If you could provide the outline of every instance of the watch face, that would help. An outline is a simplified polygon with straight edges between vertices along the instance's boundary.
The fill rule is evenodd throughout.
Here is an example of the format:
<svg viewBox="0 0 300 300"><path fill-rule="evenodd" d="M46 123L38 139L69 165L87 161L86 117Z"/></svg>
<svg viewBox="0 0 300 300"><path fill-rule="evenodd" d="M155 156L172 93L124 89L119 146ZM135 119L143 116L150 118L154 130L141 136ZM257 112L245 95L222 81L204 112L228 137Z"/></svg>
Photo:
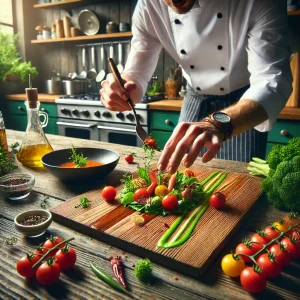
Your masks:
<svg viewBox="0 0 300 300"><path fill-rule="evenodd" d="M230 118L227 114L220 112L216 113L213 114L213 119L221 123L228 123L230 122Z"/></svg>

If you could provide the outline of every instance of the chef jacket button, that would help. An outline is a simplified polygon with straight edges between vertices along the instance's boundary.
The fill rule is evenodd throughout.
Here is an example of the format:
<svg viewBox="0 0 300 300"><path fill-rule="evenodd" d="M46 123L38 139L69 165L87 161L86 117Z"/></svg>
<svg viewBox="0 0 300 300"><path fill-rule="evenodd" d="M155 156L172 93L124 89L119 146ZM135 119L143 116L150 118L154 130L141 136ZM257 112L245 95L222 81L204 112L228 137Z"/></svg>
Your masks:
<svg viewBox="0 0 300 300"><path fill-rule="evenodd" d="M218 18L222 18L223 14L222 16L222 13L218 13L217 16Z"/></svg>
<svg viewBox="0 0 300 300"><path fill-rule="evenodd" d="M222 48L222 45L218 45L217 49L218 47L218 50L222 50L223 46Z"/></svg>
<svg viewBox="0 0 300 300"><path fill-rule="evenodd" d="M196 67L194 65L190 65L190 68L193 69Z"/></svg>
<svg viewBox="0 0 300 300"><path fill-rule="evenodd" d="M195 88L199 91L201 91L201 88L199 87Z"/></svg>
<svg viewBox="0 0 300 300"><path fill-rule="evenodd" d="M223 67L219 68L223 71L226 69Z"/></svg>
<svg viewBox="0 0 300 300"><path fill-rule="evenodd" d="M179 19L175 19L175 24L177 24L177 25L181 23Z"/></svg>
<svg viewBox="0 0 300 300"><path fill-rule="evenodd" d="M220 91L224 91L224 88L220 88Z"/></svg>
<svg viewBox="0 0 300 300"><path fill-rule="evenodd" d="M186 54L186 52L183 48L180 52L182 53L180 54Z"/></svg>

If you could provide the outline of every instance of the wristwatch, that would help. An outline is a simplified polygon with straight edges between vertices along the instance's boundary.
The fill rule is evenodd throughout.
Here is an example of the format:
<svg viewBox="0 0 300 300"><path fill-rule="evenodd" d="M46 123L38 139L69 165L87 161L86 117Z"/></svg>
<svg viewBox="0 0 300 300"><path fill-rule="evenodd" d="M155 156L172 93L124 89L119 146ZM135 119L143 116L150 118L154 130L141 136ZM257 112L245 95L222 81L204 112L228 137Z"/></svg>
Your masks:
<svg viewBox="0 0 300 300"><path fill-rule="evenodd" d="M216 112L203 119L206 121L212 124L223 132L224 137L223 141L227 140L232 134L233 130L233 128L232 123L230 118L226 113L222 112Z"/></svg>

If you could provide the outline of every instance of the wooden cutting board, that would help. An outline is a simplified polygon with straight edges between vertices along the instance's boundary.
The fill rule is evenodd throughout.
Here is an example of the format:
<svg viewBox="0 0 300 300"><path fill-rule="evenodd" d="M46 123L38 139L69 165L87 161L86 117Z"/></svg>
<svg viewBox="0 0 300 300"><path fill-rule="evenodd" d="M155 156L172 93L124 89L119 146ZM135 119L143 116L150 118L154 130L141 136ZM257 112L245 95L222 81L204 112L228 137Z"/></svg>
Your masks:
<svg viewBox="0 0 300 300"><path fill-rule="evenodd" d="M138 255L142 257L147 257L156 262L190 276L197 277L201 275L222 249L229 238L236 230L239 224L261 194L260 179L237 173L230 173L218 189L224 193L227 199L227 205L222 211L209 207L198 223L190 239L184 245L171 249L156 248L158 240L177 217L173 215L165 217L142 214L146 220L144 226L136 226L131 220L131 215L136 212L129 208L125 208L116 202L112 204L105 202L101 197L101 190L94 190L69 200L51 209L54 220L71 228L124 250ZM200 181L216 170L199 167L194 167L193 170ZM83 196L88 198L91 202L90 208L74 208ZM118 191L123 188L120 184Z"/></svg>

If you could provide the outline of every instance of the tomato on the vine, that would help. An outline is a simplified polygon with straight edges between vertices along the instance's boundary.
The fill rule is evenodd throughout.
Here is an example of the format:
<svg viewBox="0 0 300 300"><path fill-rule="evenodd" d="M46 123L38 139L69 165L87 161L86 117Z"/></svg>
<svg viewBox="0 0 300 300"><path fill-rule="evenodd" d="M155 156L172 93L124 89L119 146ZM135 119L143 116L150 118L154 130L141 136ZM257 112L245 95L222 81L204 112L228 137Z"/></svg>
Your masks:
<svg viewBox="0 0 300 300"><path fill-rule="evenodd" d="M225 274L230 277L239 277L242 271L245 267L245 263L244 261L239 255L235 254L228 254L223 257L221 264L222 269Z"/></svg>
<svg viewBox="0 0 300 300"><path fill-rule="evenodd" d="M268 241L269 242L274 239L276 238L280 235L280 231L275 227L271 226L267 226L264 230L264 232L265 236L264 236Z"/></svg>
<svg viewBox="0 0 300 300"><path fill-rule="evenodd" d="M49 249L50 249L62 242L64 240L60 237L56 236L52 236L46 240L43 245L42 253L44 254L48 251L46 250ZM57 248L53 250L46 256L48 257L53 256L58 250L58 248ZM63 244L58 247L61 248L62 248L66 245L64 244ZM46 249L44 248L48 248Z"/></svg>
<svg viewBox="0 0 300 300"><path fill-rule="evenodd" d="M275 222L271 225L274 227L278 230L282 232L287 230L290 226L283 220L281 220L276 222Z"/></svg>
<svg viewBox="0 0 300 300"><path fill-rule="evenodd" d="M163 208L164 208L169 211L171 211L177 208L178 206L178 200L176 196L174 195L169 195L165 196L162 200L162 204Z"/></svg>
<svg viewBox="0 0 300 300"><path fill-rule="evenodd" d="M226 203L226 199L225 195L219 192L214 192L210 197L209 201L211 206L217 209L223 208L224 207Z"/></svg>
<svg viewBox="0 0 300 300"><path fill-rule="evenodd" d="M290 254L292 258L295 258L297 255L297 244L294 240L293 238L285 237L279 242L285 247L285 250Z"/></svg>
<svg viewBox="0 0 300 300"><path fill-rule="evenodd" d="M107 186L102 190L101 194L102 198L108 202L113 201L115 198L117 194L117 190L112 186Z"/></svg>
<svg viewBox="0 0 300 300"><path fill-rule="evenodd" d="M300 218L294 213L289 213L291 214L284 216L286 217L283 217L284 222L290 227L292 227L298 224L299 224L299 226L296 226L300 229Z"/></svg>
<svg viewBox="0 0 300 300"><path fill-rule="evenodd" d="M280 264L276 261L276 258L274 254L262 253L264 254L259 255L259 256L256 260L258 265L262 270L262 274L266 276L268 278L274 278L279 276L281 272L281 268Z"/></svg>
<svg viewBox="0 0 300 300"><path fill-rule="evenodd" d="M67 245L62 249L61 249L57 252L56 253L54 257L55 261L59 264L61 270L67 270L71 268L75 265L76 259L76 254L75 250Z"/></svg>
<svg viewBox="0 0 300 300"><path fill-rule="evenodd" d="M30 253L23 257L19 260L18 261L16 265L17 270L20 275L26 278L30 278L34 276L36 273L37 268L32 269L32 267L40 258L40 256L33 253Z"/></svg>
<svg viewBox="0 0 300 300"><path fill-rule="evenodd" d="M277 244L277 243L273 245L269 248L269 250L272 254L273 253L276 258L276 260L279 264L282 267L286 266L291 262L292 258L292 256L286 251L284 246L281 244Z"/></svg>
<svg viewBox="0 0 300 300"><path fill-rule="evenodd" d="M268 239L265 235L263 231L258 231L260 232L255 233L252 235L250 240L255 243L259 243L257 244L256 244L259 249L259 250L263 248L263 245L267 244L269 240Z"/></svg>
<svg viewBox="0 0 300 300"><path fill-rule="evenodd" d="M259 271L254 269L254 267L246 267L242 272L240 276L240 279L241 283L245 290L252 293L259 293L263 291L265 289L267 281L266 277L260 272Z"/></svg>
<svg viewBox="0 0 300 300"><path fill-rule="evenodd" d="M36 272L36 277L39 283L41 283L43 285L51 285L58 281L60 274L60 268L59 264L55 262L53 258L52 259L50 258L49 260L45 262L40 266L38 268Z"/></svg>
<svg viewBox="0 0 300 300"><path fill-rule="evenodd" d="M260 250L260 246L257 244L253 243L249 240L247 240L243 243L238 244L235 251L236 254L240 254L243 260L247 263L252 263L252 260L246 256L243 255L246 255L251 256L258 252Z"/></svg>
<svg viewBox="0 0 300 300"><path fill-rule="evenodd" d="M134 156L136 156L136 153L135 152L131 152L130 154L125 156L125 161L128 163L132 163L134 160Z"/></svg>
<svg viewBox="0 0 300 300"><path fill-rule="evenodd" d="M146 201L150 198L150 194L148 193L147 189L143 188L141 188L135 191L133 196L135 201L139 203L146 203Z"/></svg>

